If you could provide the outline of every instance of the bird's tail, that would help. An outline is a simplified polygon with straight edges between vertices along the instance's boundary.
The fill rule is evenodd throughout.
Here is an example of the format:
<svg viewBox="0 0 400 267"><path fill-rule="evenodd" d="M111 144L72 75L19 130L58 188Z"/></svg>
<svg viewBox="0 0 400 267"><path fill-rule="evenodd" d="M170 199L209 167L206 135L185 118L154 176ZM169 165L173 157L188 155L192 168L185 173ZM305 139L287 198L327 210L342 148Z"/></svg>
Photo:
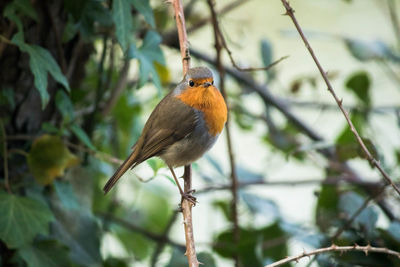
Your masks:
<svg viewBox="0 0 400 267"><path fill-rule="evenodd" d="M103 189L104 193L107 194L116 183L129 168L132 168L136 166L136 165L140 163L138 161L137 163L135 151L133 151L130 155L121 165L110 179L108 180Z"/></svg>

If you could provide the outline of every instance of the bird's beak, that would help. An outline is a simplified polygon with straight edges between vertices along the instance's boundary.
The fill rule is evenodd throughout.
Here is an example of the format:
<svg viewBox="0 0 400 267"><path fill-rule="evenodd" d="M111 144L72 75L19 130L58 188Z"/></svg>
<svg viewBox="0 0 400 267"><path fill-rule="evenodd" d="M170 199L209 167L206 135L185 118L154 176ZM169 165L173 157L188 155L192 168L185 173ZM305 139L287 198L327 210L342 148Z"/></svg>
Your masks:
<svg viewBox="0 0 400 267"><path fill-rule="evenodd" d="M206 82L202 85L205 85L203 86L207 88L212 85L211 84L210 82Z"/></svg>

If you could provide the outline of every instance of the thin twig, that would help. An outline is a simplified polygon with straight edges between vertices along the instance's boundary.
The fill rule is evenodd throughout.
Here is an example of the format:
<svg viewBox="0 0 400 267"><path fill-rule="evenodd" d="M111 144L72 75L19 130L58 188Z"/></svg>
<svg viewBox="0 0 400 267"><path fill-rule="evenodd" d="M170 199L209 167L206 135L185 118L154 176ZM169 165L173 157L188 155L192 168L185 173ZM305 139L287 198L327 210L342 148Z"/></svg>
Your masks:
<svg viewBox="0 0 400 267"><path fill-rule="evenodd" d="M4 178L4 185L9 194L13 194L12 193L9 182L8 163L8 157L7 140L7 136L5 128L3 122L3 120L0 120L0 128L3 139L3 160Z"/></svg>
<svg viewBox="0 0 400 267"><path fill-rule="evenodd" d="M114 223L118 224L130 230L140 234L158 243L161 242L165 243L183 250L185 247L182 245L173 241L166 236L157 234L140 227L129 222L124 219L119 218L110 213L106 213L98 212L99 213L95 213L100 216L106 221L110 221Z"/></svg>
<svg viewBox="0 0 400 267"><path fill-rule="evenodd" d="M231 2L229 3L218 11L216 11L216 12L218 16L222 16L238 7L243 4L244 4L250 0L236 0L238 1ZM199 29L205 25L209 22L212 21L212 17L210 16L211 17L207 17L196 22L197 23L193 25L186 30L188 31L186 32L191 33Z"/></svg>
<svg viewBox="0 0 400 267"><path fill-rule="evenodd" d="M400 189L395 185L393 181L387 173L383 169L380 164L372 155L364 143L358 132L349 117L348 112L344 109L342 104L343 100L339 99L336 94L326 74L309 43L295 17L294 11L287 1L288 0L281 0L286 10L285 16L286 14L291 18L305 45L313 59L327 86L329 91L334 98L338 106L342 112L351 130L365 154L367 159L371 164L377 168L389 185L390 184L394 189L400 196Z"/></svg>
<svg viewBox="0 0 400 267"><path fill-rule="evenodd" d="M233 67L240 71L244 71L248 72L255 71L264 71L268 70L282 61L288 58L290 56L285 56L273 62L267 66L262 67L258 67L242 68L238 66L233 57L232 52L229 48L225 39L218 25L218 33L221 43L222 46L224 47L228 54Z"/></svg>
<svg viewBox="0 0 400 267"><path fill-rule="evenodd" d="M339 111L336 104L308 101L301 101L290 99L286 99L283 101L285 101L290 105L295 107L313 109L321 109L326 110ZM360 112L365 113L370 113L368 112L377 113L392 112L396 112L396 110L400 110L400 105L386 105L371 107L362 107L354 105L344 105L344 108L348 109L348 110Z"/></svg>
<svg viewBox="0 0 400 267"><path fill-rule="evenodd" d="M158 257L162 251L167 242L157 242L157 245L152 256L151 261L151 266L155 267L157 263ZM178 212L176 211L174 211L165 228L162 234L163 237L167 238L170 231L177 218Z"/></svg>
<svg viewBox="0 0 400 267"><path fill-rule="evenodd" d="M382 186L381 187L376 194L371 196L365 200L363 204L357 209L351 217L351 218L346 221L340 228L338 228L334 235L331 237L331 241L334 242L343 232L344 231L348 229L356 218L360 215L363 210L366 209L371 201L379 197L384 192L386 185Z"/></svg>
<svg viewBox="0 0 400 267"><path fill-rule="evenodd" d="M184 220L184 224L186 245L186 255L188 259L189 267L199 267L199 262L196 254L194 237L193 230L192 213L192 209L193 203L186 198L182 198L181 207ZM174 8L174 10L179 40L179 44L181 55L182 61L183 75L186 75L190 67L190 61L189 44L188 42L185 24L185 19L181 0L170 0ZM191 164L184 166L184 189L186 193L192 191L192 177Z"/></svg>
<svg viewBox="0 0 400 267"><path fill-rule="evenodd" d="M288 257L279 261L273 263L265 266L266 267L275 267L292 262L298 262L301 258L308 257L319 254L330 252L342 252L340 253L351 251L357 251L364 252L367 257L369 253L380 253L394 256L400 258L400 252L399 252L382 247L373 247L369 245L365 246L360 246L355 244L354 246L338 246L333 244L329 247L324 248L320 248L310 252L304 252L300 255Z"/></svg>
<svg viewBox="0 0 400 267"><path fill-rule="evenodd" d="M183 74L185 75L190 67L190 61L189 44L188 42L186 28L185 23L185 19L183 9L182 1L180 0L170 0L174 8L175 16L177 26L180 48L181 56L182 60Z"/></svg>
<svg viewBox="0 0 400 267"><path fill-rule="evenodd" d="M121 165L123 162L123 160L117 158L112 156L109 154L102 152L98 152L90 149L81 145L70 142L71 141L64 140L65 145L71 148L90 154L95 157L101 160L103 160L117 165ZM29 135L9 135L11 136L7 136L7 140L23 140L27 141L31 140L32 141L37 138L37 136ZM17 152L15 150L15 149L13 151ZM24 153L19 153L22 154Z"/></svg>
<svg viewBox="0 0 400 267"><path fill-rule="evenodd" d="M236 244L240 241L240 234L238 212L237 205L238 207L238 182L235 162L232 143L230 131L230 120L228 115L228 119L225 126L226 135L228 150L231 172L230 179L231 177L231 186L232 200L231 204L233 227L233 239ZM216 63L219 74L220 79L219 86L222 94L227 104L228 104L226 91L225 88L225 71L224 66L222 63L222 59L221 54L223 47L221 39L221 34L217 18L216 12L214 8L215 4L213 0L207 0L208 6L209 6L212 19L212 23L214 31L215 46L216 54ZM238 254L234 255L235 267L240 265ZM229 104L228 109L229 111Z"/></svg>
<svg viewBox="0 0 400 267"><path fill-rule="evenodd" d="M110 96L108 100L103 106L102 114L103 116L107 116L111 110L112 110L126 86L128 81L128 76L130 65L130 60L125 60L123 66L120 71L120 75L119 78L111 92Z"/></svg>
<svg viewBox="0 0 400 267"><path fill-rule="evenodd" d="M268 181L262 180L256 181L238 182L238 188L243 188L251 186L288 186L292 187L297 186L303 186L320 184L323 185L337 185L341 183L344 183L357 186L364 186L373 187L382 186L381 182L354 181L351 181L345 177L341 176L330 176L325 179L318 178L310 179L289 179L283 180L285 179L280 179L277 181ZM220 185L214 185L202 188L196 191L196 194L200 194L224 190L229 190L232 188L231 184L224 184Z"/></svg>

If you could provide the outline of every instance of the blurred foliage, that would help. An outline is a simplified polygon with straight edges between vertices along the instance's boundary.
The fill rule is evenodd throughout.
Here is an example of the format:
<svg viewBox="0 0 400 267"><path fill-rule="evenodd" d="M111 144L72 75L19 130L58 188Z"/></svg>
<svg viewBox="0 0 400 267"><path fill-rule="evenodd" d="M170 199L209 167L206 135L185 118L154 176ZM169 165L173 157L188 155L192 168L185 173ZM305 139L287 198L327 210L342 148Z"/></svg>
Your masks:
<svg viewBox="0 0 400 267"><path fill-rule="evenodd" d="M176 206L167 190L152 183L144 185L133 179L104 197L102 186L115 169L115 158L125 158L139 136L148 111L167 92L162 89L174 87L171 67L167 63L168 39L175 30L173 18L164 2L144 0L61 0L49 1L8 0L0 2L0 66L2 70L0 77L0 152L2 159L0 185L0 266L154 266L187 266L182 239L171 235L171 226L177 225ZM315 216L306 226L290 223L290 217L280 209L280 204L246 185L268 183L267 176L237 162L236 171L239 183L238 198L240 225L237 233L232 227L233 217L230 194L213 194L208 208L221 220L219 230L209 233L212 239L198 245L198 259L206 266L230 265L236 257L243 266L262 266L289 256L293 240L311 248L330 246L331 238L379 187L379 182L366 190L354 183L321 183L316 191ZM259 139L259 149L271 150L277 158L303 164L311 163L326 174L326 179L346 172L333 166L358 162L365 156L346 123L330 141L310 142L298 127L284 117L276 115L274 108L267 103L258 114L246 104L248 96L257 97L252 90L229 77L233 90L228 92L234 129ZM400 148L383 153L372 135L376 84L367 67L344 74L337 70L327 73L331 79L346 75L345 82L337 86L354 99L355 107L350 110L351 118L373 156L380 160L389 173L399 175ZM371 203L363 210L335 241L339 245L368 244L400 251L399 199L387 194L380 199L388 199L397 209L393 209L394 218L385 215L377 204ZM367 41L354 38L341 38L352 57L360 62L394 68L394 75L398 75L400 52L392 45L379 40ZM319 255L312 261L322 266L400 266L400 261L386 255L349 253L342 254L335 253ZM201 193L214 192L213 186L222 186L224 191L230 191L230 168L215 158L205 155L207 168L193 165L206 189ZM299 96L303 91L314 92L324 87L315 72L292 79L286 89L289 96ZM274 44L265 38L259 41L259 63L266 66L275 61ZM272 88L279 88L279 66L258 75L252 73L249 77ZM144 180L172 178L162 173L166 165L159 159L150 159L146 163L152 174ZM190 27L209 15L195 8L199 1L191 1L186 24ZM326 165L314 159L316 152L331 156ZM388 157L394 157L395 164L385 164ZM135 66L124 74L125 66ZM215 220L204 214L204 221ZM387 224L378 224L383 219ZM204 223L195 221L195 226Z"/></svg>

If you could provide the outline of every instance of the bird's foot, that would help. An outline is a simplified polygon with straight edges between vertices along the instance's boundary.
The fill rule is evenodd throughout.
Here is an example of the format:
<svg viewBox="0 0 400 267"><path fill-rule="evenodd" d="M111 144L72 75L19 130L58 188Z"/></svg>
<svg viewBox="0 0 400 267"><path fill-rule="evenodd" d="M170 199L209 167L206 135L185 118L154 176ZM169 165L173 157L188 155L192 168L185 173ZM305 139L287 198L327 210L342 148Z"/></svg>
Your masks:
<svg viewBox="0 0 400 267"><path fill-rule="evenodd" d="M192 189L188 191L183 193L182 195L181 193L182 199L181 203L184 199L185 199L193 204L194 207L196 205L197 201L196 197L195 197L192 195L195 191L195 189Z"/></svg>

